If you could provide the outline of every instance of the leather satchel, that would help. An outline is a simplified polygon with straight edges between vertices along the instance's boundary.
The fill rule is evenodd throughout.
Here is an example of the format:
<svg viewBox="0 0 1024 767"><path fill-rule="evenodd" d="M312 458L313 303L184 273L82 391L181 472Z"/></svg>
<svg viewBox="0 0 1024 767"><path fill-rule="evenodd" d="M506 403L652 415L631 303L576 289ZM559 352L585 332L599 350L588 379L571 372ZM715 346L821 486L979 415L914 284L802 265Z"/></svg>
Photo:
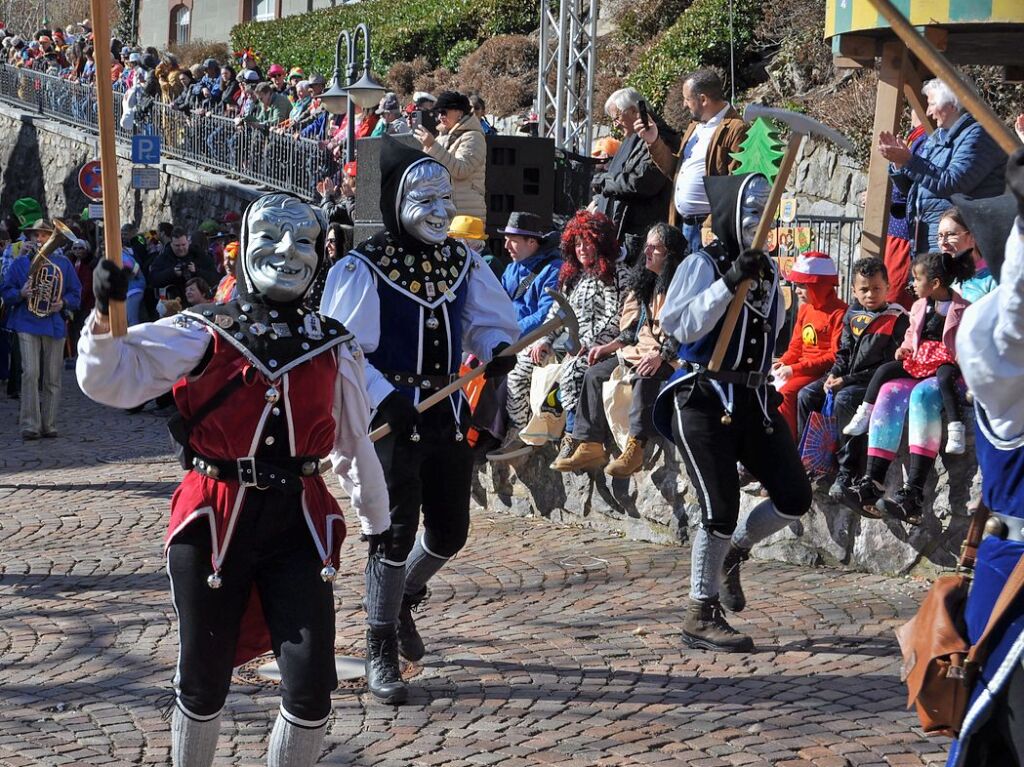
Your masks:
<svg viewBox="0 0 1024 767"><path fill-rule="evenodd" d="M981 636L974 646L969 645L964 615L973 568L989 511L980 502L971 521L962 549L957 572L937 577L914 618L895 631L904 659L901 676L908 688L908 708L915 706L925 734L957 737L963 723L969 699L978 671L984 663L988 641L1005 612L1024 585L1024 557L1018 564L1002 590Z"/></svg>

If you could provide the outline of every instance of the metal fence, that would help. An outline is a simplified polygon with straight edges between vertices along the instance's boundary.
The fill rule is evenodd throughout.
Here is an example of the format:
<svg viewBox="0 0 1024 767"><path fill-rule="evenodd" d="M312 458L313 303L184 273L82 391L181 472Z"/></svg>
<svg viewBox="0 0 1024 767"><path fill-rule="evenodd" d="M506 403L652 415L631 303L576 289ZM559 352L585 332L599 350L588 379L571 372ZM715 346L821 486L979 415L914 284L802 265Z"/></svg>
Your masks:
<svg viewBox="0 0 1024 767"><path fill-rule="evenodd" d="M114 106L117 140L130 145L132 135L160 135L163 155L210 171L248 181L256 185L289 192L308 200L314 198L316 181L336 172L338 167L331 154L319 141L274 132L253 124L237 125L234 119L218 115L185 113L160 102L148 102L135 111L132 131L120 127L123 110L121 99L115 97ZM3 65L0 69L0 99L93 133L97 132L97 109L94 87L39 72Z"/></svg>
<svg viewBox="0 0 1024 767"><path fill-rule="evenodd" d="M777 223L774 240L778 245L781 239L780 255L792 255L805 250L818 250L828 254L836 262L840 278L839 295L848 303L852 295L852 267L859 254L859 246L863 223L860 218L837 216L810 215L798 217L790 223Z"/></svg>

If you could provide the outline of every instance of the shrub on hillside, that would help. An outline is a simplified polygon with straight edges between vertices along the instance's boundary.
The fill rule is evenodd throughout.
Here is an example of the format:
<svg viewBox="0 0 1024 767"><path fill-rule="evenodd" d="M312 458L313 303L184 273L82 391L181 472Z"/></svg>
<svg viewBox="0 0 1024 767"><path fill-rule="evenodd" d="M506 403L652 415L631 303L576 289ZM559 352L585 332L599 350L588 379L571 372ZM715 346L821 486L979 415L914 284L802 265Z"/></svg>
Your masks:
<svg viewBox="0 0 1024 767"><path fill-rule="evenodd" d="M676 22L682 13L689 8L694 0L614 0L610 4L610 14L613 22L617 27L616 35L621 42L629 47L644 45Z"/></svg>
<svg viewBox="0 0 1024 767"><path fill-rule="evenodd" d="M520 35L501 35L488 40L461 62L458 79L459 89L467 93L477 93L484 99L489 113L504 116L518 112L532 104L536 94L538 49L536 40Z"/></svg>
<svg viewBox="0 0 1024 767"><path fill-rule="evenodd" d="M386 81L390 89L394 91L400 100L407 99L415 92L415 79L430 72L433 68L428 60L420 55L410 62L395 62L388 71Z"/></svg>
<svg viewBox="0 0 1024 767"><path fill-rule="evenodd" d="M230 60L231 52L226 43L201 40L178 45L171 45L168 51L177 57L180 66L187 68L196 63L201 63L208 58L213 58L222 64Z"/></svg>

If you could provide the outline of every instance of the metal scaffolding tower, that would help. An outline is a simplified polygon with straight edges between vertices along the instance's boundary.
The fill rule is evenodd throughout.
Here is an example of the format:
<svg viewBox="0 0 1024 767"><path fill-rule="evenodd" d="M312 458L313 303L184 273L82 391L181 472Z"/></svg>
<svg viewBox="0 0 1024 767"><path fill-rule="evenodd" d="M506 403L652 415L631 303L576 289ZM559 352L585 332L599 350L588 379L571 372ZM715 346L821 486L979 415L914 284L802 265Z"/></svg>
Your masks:
<svg viewBox="0 0 1024 767"><path fill-rule="evenodd" d="M553 138L556 148L590 156L595 70L597 61L596 40L599 0L540 0L540 25L537 100L538 136Z"/></svg>

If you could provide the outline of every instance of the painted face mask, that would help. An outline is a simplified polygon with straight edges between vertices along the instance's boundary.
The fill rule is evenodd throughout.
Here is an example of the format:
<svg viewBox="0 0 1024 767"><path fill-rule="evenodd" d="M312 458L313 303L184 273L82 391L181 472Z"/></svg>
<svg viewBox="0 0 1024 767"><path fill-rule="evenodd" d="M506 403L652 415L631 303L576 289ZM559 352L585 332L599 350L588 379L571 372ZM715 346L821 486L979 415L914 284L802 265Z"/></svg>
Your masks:
<svg viewBox="0 0 1024 767"><path fill-rule="evenodd" d="M436 245L444 242L452 220L456 213L450 176L443 166L433 161L418 163L411 167L405 177L399 201L399 219L402 229L408 236L427 244Z"/></svg>
<svg viewBox="0 0 1024 767"><path fill-rule="evenodd" d="M246 213L241 264L248 294L262 294L269 302L288 303L302 298L310 286L316 274L319 263L317 241L323 232L321 223L311 206L291 196L280 194L268 194L256 200Z"/></svg>
<svg viewBox="0 0 1024 767"><path fill-rule="evenodd" d="M753 242L757 227L764 214L771 188L766 178L760 175L752 175L742 187L740 200L739 239L743 248L750 248Z"/></svg>

